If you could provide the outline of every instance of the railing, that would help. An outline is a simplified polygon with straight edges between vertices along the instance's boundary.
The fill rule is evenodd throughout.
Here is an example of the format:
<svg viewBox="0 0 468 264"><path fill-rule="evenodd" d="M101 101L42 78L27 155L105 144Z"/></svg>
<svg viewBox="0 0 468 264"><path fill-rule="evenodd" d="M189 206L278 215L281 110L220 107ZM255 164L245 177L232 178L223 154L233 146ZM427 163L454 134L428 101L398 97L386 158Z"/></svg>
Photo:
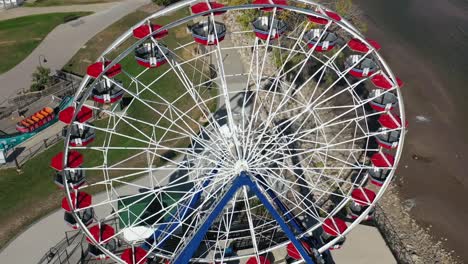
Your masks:
<svg viewBox="0 0 468 264"><path fill-rule="evenodd" d="M60 241L45 254L37 264L46 264L44 263L53 264L76 264L82 262L86 255L86 251L83 247L84 236L83 233L77 230L65 232L65 238Z"/></svg>
<svg viewBox="0 0 468 264"><path fill-rule="evenodd" d="M392 252L398 263L403 264L415 264L411 256L413 255L409 252L400 236L401 232L400 232L394 227L389 219L385 214L383 208L376 204L375 211L373 216L375 225L378 229Z"/></svg>
<svg viewBox="0 0 468 264"><path fill-rule="evenodd" d="M0 102L0 119L10 116L13 112L18 111L29 106L32 103L44 97L52 95L57 97L72 96L76 91L81 81L82 77L69 73L61 71L57 71L56 75L52 76L54 84L47 88L43 90L34 92L24 92L6 99Z"/></svg>
<svg viewBox="0 0 468 264"><path fill-rule="evenodd" d="M22 167L28 160L33 158L62 140L62 131L50 137L46 138L42 141L35 144L27 148L18 147L13 150L11 154L7 158L7 163L0 166L0 168L12 168L16 167L19 171ZM15 154L19 152L19 154Z"/></svg>

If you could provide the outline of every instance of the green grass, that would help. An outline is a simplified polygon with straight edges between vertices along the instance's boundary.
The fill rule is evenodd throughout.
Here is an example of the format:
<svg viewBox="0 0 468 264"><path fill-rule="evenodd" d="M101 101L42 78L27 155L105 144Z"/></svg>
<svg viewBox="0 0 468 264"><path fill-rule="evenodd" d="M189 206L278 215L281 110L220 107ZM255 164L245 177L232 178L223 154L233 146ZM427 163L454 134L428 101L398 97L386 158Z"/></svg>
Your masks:
<svg viewBox="0 0 468 264"><path fill-rule="evenodd" d="M50 6L69 5L92 4L100 3L113 2L118 1L116 0L38 0L33 3L25 3L24 6L31 7L45 7Z"/></svg>
<svg viewBox="0 0 468 264"><path fill-rule="evenodd" d="M91 14L91 12L74 12L70 13L54 13L28 16L2 21L0 21L0 56L1 60L0 67L0 74L9 70L15 66L28 56L55 27L67 21L72 17L81 17Z"/></svg>
<svg viewBox="0 0 468 264"><path fill-rule="evenodd" d="M34 221L59 207L63 192L57 188L53 182L53 171L49 166L51 157L63 149L63 144L59 143L25 164L22 172L19 176L14 169L0 170L0 223L0 249L10 239ZM66 70L84 74L88 65L97 59L104 49L114 40L135 23L149 14L141 11L137 11L123 18L94 37L71 60L66 67ZM174 74L169 74L150 88L167 100L173 101L185 90ZM150 122L154 122L160 117L140 103L136 103L129 110L127 115ZM183 30L174 30L164 41L168 47L175 47L178 42L186 42L192 37ZM102 154L95 150L83 150L85 161L85 166L94 166L102 164ZM121 62L123 69L131 74L135 74L141 71L142 67L137 64L132 53ZM149 70L139 78L147 84L170 66L166 65L159 68ZM108 158L110 164L127 157L135 152L128 151L109 151ZM130 139L114 137L110 144L116 146L138 146L142 144ZM194 102L187 96L173 103L181 109L189 109ZM164 24L178 17L187 15L189 11L184 10L154 22ZM128 125L120 125L118 131L126 134L137 136L136 131ZM87 181L92 182L104 179L102 173L87 173ZM104 133L98 131L93 146L100 146L104 141ZM189 139L171 143L172 146L186 146L190 143ZM93 122L96 126L105 127L109 119L104 119ZM130 161L132 166L144 165L145 160L139 159ZM151 128L144 125L137 125L139 129L149 133ZM120 74L118 78L124 82L124 86L129 85L130 81ZM188 113L196 120L200 116L200 112L195 111ZM102 188L92 188L85 191L92 193L102 191ZM141 98L153 96L149 93L142 93ZM154 165L159 165L164 162L158 159ZM208 90L206 94L216 92L216 89ZM161 137L163 129L155 132ZM210 109L214 109L215 101L210 105ZM191 56L181 51L181 56ZM162 122L163 127L170 124ZM163 106L157 106L161 111ZM125 42L123 46L131 44ZM174 135L168 134L168 138Z"/></svg>

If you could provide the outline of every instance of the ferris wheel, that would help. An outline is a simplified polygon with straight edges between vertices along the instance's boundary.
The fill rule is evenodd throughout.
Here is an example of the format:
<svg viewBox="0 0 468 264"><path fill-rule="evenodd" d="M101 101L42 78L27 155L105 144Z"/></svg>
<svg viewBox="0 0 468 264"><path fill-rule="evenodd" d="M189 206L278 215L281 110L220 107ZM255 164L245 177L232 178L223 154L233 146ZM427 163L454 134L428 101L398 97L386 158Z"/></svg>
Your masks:
<svg viewBox="0 0 468 264"><path fill-rule="evenodd" d="M235 6L215 2L186 0L176 3L149 16L122 35L90 66L71 106L59 113L60 120L67 124L64 150L52 158L51 165L56 171L55 181L66 193L62 203L67 224L86 233L91 258L110 259L119 263L270 263L273 257L287 262L330 263L330 250L337 250L344 244L346 234L362 221L371 219L374 206L391 181L400 156L407 125L400 90L403 82L396 78L378 52L380 46L376 41L364 38L360 32L338 14L314 2L302 0L293 1L259 0Z"/></svg>

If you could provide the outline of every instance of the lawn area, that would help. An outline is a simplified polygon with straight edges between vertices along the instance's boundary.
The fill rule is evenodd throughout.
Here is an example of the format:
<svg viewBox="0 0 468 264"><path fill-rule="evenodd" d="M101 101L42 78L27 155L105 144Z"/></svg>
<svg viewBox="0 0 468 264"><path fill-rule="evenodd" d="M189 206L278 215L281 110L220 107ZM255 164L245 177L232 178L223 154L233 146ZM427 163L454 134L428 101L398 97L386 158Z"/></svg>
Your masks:
<svg viewBox="0 0 468 264"><path fill-rule="evenodd" d="M53 182L53 171L49 166L51 158L63 149L63 144L59 143L25 164L22 173L18 175L15 170L0 170L0 222L0 249L9 240L34 221L59 207L63 191L59 190ZM71 60L64 69L83 75L88 65L97 59L100 54L119 36L130 27L148 15L145 11L137 11L128 15L98 34L85 45ZM180 98L174 102L185 89L173 73L167 75L150 88L151 90L183 110L189 109L193 104L188 95ZM154 122L161 117L149 111L143 104L135 102L126 115L150 122ZM176 30L163 40L168 47L191 40L191 36L183 30ZM94 150L81 150L85 159L85 167L101 165L103 161L102 152ZM135 75L142 71L142 67L136 63L132 53L121 61L123 69L130 74ZM143 82L149 83L170 67L167 65L147 71L138 78ZM109 163L121 160L134 153L127 150L109 151L107 158ZM127 138L113 137L110 146L139 146L137 142ZM188 15L188 10L183 10L155 21L156 23L165 24L179 17ZM124 86L133 92L136 88L130 84L130 79L121 75L115 78L123 82ZM103 179L103 174L95 173L87 173L87 180L92 183ZM135 134L134 129L127 125L118 125L119 132L129 135ZM105 139L103 132L96 131L96 140L91 146L101 146ZM187 139L170 142L170 146L187 146L191 142ZM96 127L106 127L108 118L93 122ZM151 127L139 124L135 124L139 129L150 134ZM196 121L202 113L196 111L192 111L187 113ZM139 159L131 161L133 165L144 165L145 160ZM84 190L91 193L102 191L103 188L93 188ZM141 93L140 98L155 97L150 93ZM207 93L216 93L215 89L200 88ZM155 165L163 164L161 160L156 160ZM215 102L209 105L211 110L215 106ZM182 49L179 55L187 56ZM165 126L170 126L162 122L158 124ZM155 131L160 137L161 131ZM124 47L131 43L124 43ZM174 137L168 133L167 137ZM165 106L156 106L161 109ZM194 125L189 122L189 126Z"/></svg>
<svg viewBox="0 0 468 264"><path fill-rule="evenodd" d="M45 7L49 6L68 5L72 5L89 4L104 3L111 2L115 2L119 0L38 0L33 3L26 2L23 6L32 7Z"/></svg>
<svg viewBox="0 0 468 264"><path fill-rule="evenodd" d="M76 18L92 14L89 12L73 12L69 13L56 13L26 16L8 20L0 21L0 56L1 60L0 67L0 74L9 70L15 66L28 56L56 26Z"/></svg>

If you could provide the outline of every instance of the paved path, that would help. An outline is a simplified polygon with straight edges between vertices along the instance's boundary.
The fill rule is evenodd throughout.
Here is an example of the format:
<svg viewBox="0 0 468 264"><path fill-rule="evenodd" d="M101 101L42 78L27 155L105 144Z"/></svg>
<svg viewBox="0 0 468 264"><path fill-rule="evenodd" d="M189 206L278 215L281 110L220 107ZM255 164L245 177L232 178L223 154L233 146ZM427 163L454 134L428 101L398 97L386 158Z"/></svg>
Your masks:
<svg viewBox="0 0 468 264"><path fill-rule="evenodd" d="M38 60L40 55L44 55L48 61L45 65L53 71L57 69L61 69L84 44L95 35L121 18L134 11L141 6L151 1L149 0L127 0L113 4L106 9L99 11L94 14L56 27L30 55L13 69L1 75L0 76L0 97L8 97L15 94L19 91L30 86L31 80L31 75L38 65Z"/></svg>
<svg viewBox="0 0 468 264"><path fill-rule="evenodd" d="M31 15L51 13L76 12L97 12L108 9L117 4L113 2L105 3L83 5L75 5L61 6L39 7L23 7L15 8L4 10L0 12L0 21L19 17Z"/></svg>
<svg viewBox="0 0 468 264"><path fill-rule="evenodd" d="M369 226L358 225L347 235L345 243L341 249L332 251L333 258L337 264L373 264L377 263L382 264L398 264L382 237L377 228Z"/></svg>

